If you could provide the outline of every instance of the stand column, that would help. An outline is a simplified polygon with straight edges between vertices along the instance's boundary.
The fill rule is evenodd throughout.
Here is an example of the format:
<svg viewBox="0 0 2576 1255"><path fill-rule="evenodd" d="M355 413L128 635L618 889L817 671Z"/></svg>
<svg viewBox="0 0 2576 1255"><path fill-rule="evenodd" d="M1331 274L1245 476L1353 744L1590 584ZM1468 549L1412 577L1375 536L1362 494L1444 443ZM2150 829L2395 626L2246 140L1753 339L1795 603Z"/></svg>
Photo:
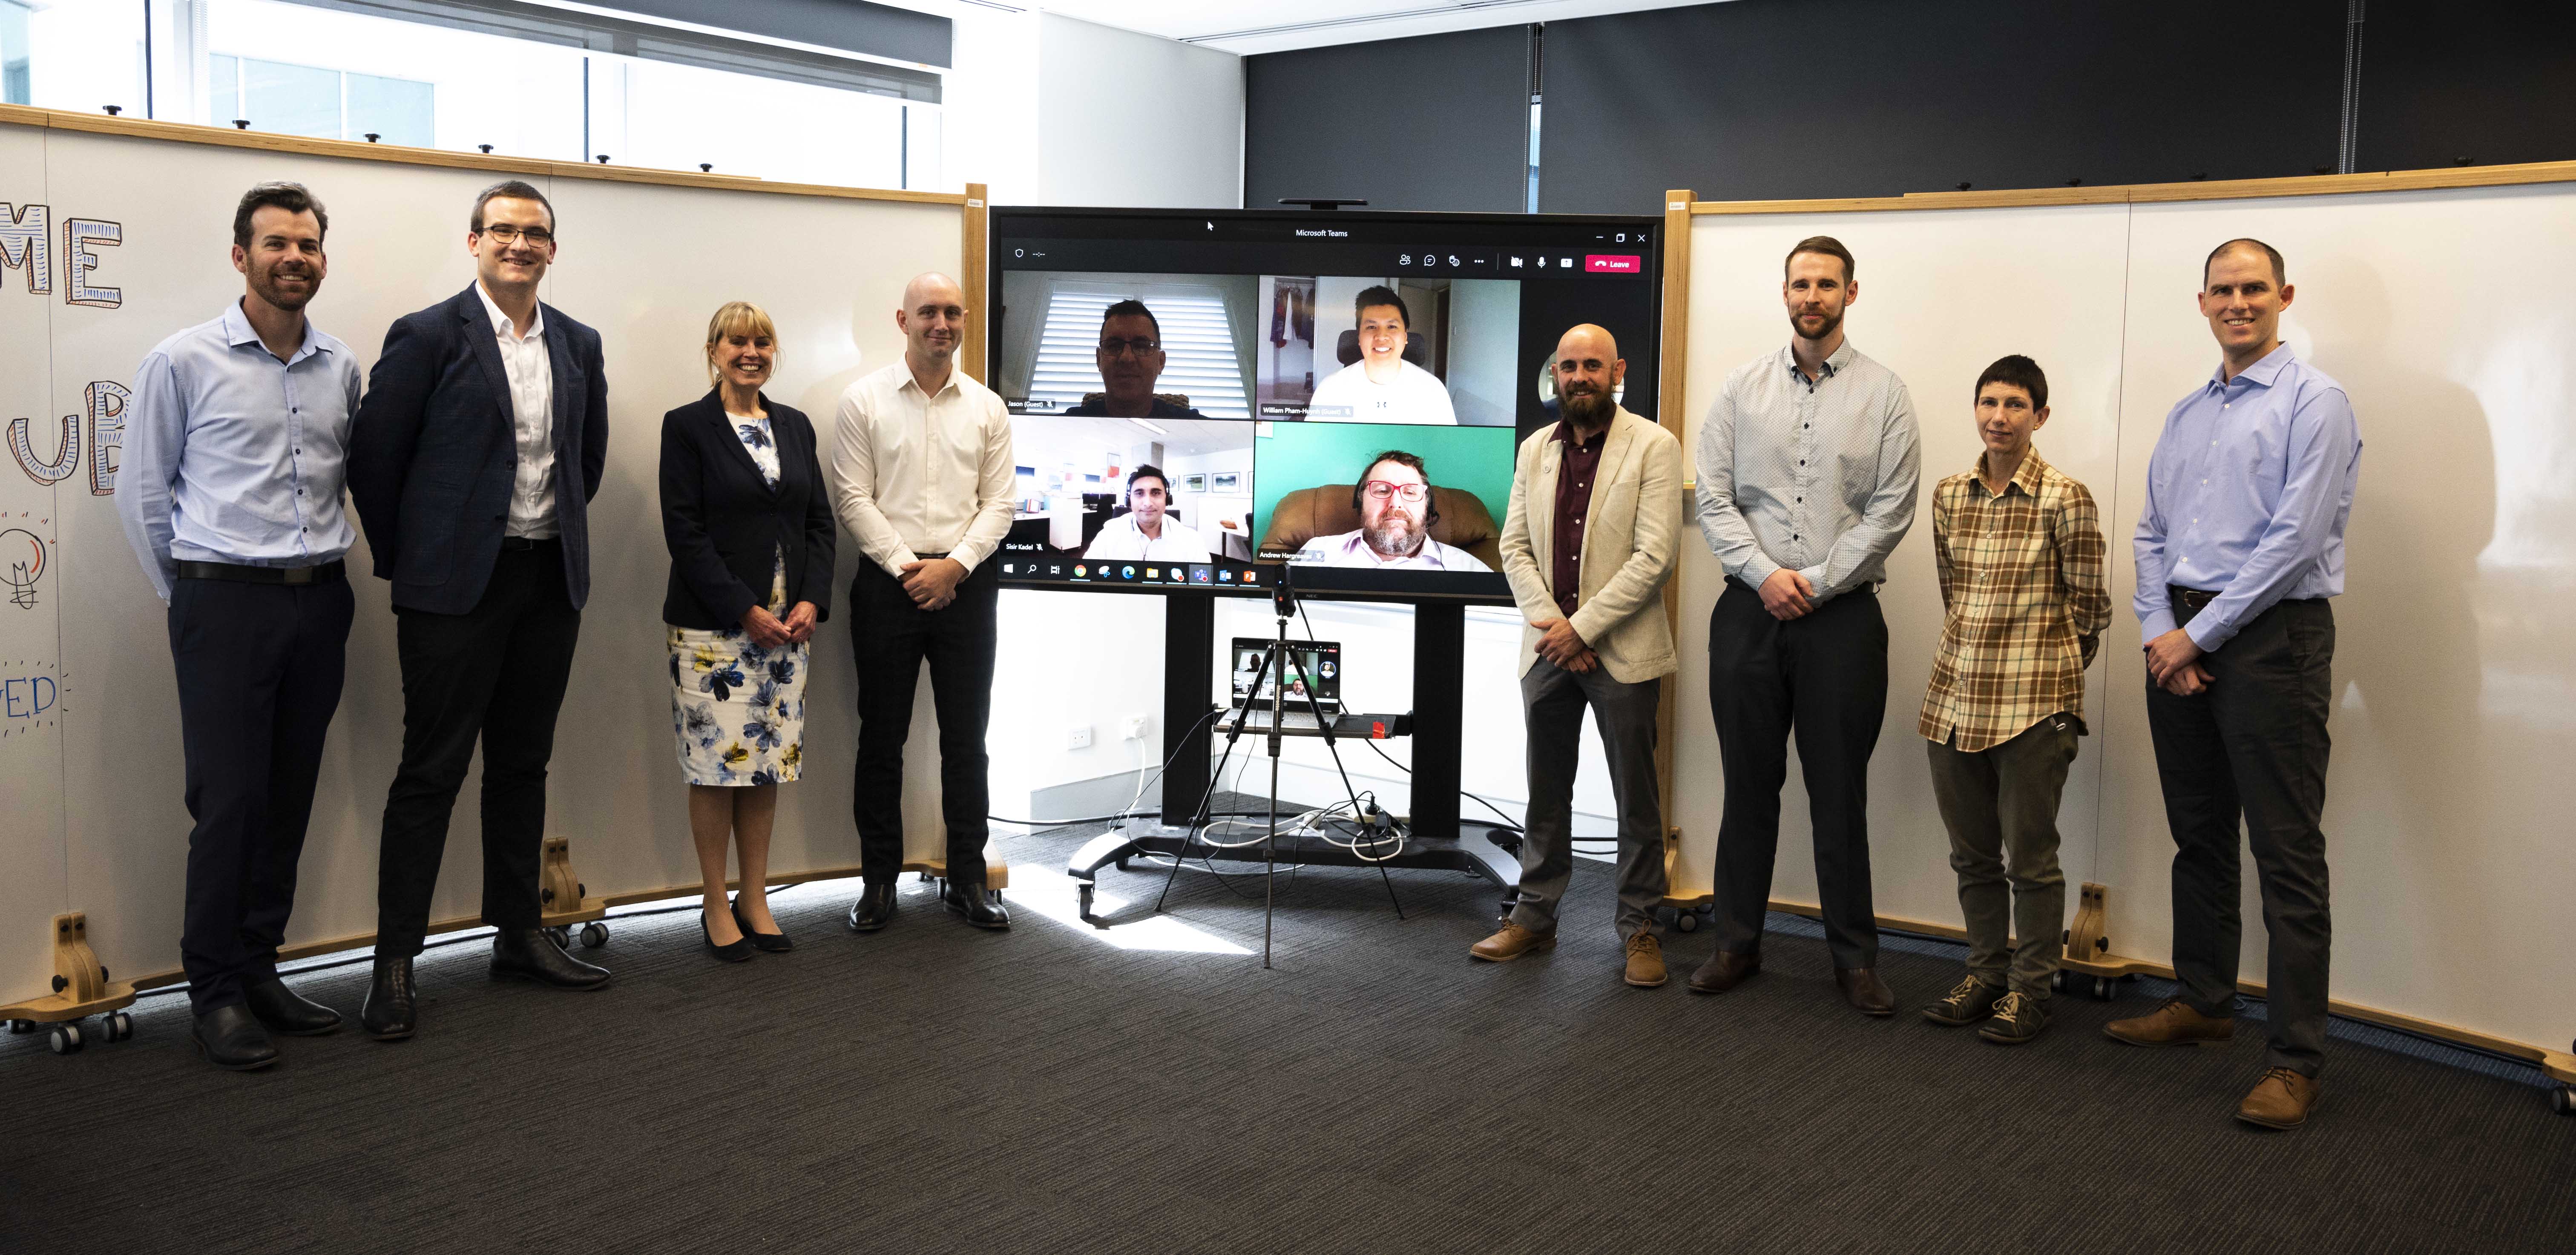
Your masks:
<svg viewBox="0 0 2576 1255"><path fill-rule="evenodd" d="M1416 602L1414 657L1413 731L1411 824L1414 832L1425 837L1456 838L1459 834L1463 725L1464 605L1453 601Z"/></svg>
<svg viewBox="0 0 2576 1255"><path fill-rule="evenodd" d="M1192 822L1194 809L1209 782L1211 736L1203 721L1212 706L1209 695L1215 655L1213 595L1170 592L1163 595L1166 613L1164 697L1162 720L1163 750L1168 766L1162 777L1162 824L1186 829Z"/></svg>

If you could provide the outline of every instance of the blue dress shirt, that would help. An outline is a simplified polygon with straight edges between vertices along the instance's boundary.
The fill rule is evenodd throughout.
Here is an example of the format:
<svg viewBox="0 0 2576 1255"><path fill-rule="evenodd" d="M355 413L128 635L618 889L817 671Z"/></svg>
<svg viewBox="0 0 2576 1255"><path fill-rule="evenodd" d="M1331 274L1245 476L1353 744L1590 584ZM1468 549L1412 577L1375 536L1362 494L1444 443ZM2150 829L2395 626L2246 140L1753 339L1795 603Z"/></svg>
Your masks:
<svg viewBox="0 0 2576 1255"><path fill-rule="evenodd" d="M304 341L290 359L281 363L263 344L235 301L217 319L176 333L153 350L138 369L129 412L116 503L128 538L158 594L167 601L180 560L286 567L319 565L345 556L355 540L343 503L346 442L362 384L358 363L344 344L307 323Z"/></svg>
<svg viewBox="0 0 2576 1255"><path fill-rule="evenodd" d="M2177 626L2166 586L2174 585L2218 594L2185 629L2201 650L2216 650L2252 619L2281 600L2333 597L2344 591L2344 529L2354 497L2362 442L2347 395L2337 382L2296 358L2284 344L2230 380L2221 371L2171 409L2148 466L2146 499L2133 540L2137 577L2134 607L2149 642Z"/></svg>

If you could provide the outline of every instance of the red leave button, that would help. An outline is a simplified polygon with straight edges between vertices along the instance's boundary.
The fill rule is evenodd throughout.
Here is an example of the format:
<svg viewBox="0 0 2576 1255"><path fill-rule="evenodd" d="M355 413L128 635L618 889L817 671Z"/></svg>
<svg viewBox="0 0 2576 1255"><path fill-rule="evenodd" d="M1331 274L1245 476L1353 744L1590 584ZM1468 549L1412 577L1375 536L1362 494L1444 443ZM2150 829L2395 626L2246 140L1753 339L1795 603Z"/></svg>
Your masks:
<svg viewBox="0 0 2576 1255"><path fill-rule="evenodd" d="M1585 269L1587 273L1615 273L1636 274L1642 272L1642 258L1638 255L1587 255L1585 259Z"/></svg>

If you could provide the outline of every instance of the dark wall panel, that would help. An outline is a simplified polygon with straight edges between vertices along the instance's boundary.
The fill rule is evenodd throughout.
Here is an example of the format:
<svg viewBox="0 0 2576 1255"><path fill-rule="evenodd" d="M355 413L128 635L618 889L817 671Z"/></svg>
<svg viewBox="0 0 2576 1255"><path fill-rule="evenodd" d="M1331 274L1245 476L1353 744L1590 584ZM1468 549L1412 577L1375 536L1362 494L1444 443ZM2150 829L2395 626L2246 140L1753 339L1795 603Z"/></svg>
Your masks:
<svg viewBox="0 0 2576 1255"><path fill-rule="evenodd" d="M1854 197L1956 189L2025 187L2299 175L2334 169L2339 143L2346 0L2157 0L2153 3L2067 3L2063 0L1734 0L1730 3L1547 23L1540 207L1559 212L1659 212L1664 189L1692 188L1703 200Z"/></svg>
<svg viewBox="0 0 2576 1255"><path fill-rule="evenodd" d="M2563 3L2481 6L2465 14L2458 5L2424 0L2376 0L2367 7L2361 67L2356 169L2364 170L2420 169L2454 165L2463 157L2478 165L2576 159L2576 12Z"/></svg>
<svg viewBox="0 0 2576 1255"><path fill-rule="evenodd" d="M1366 198L1371 209L1516 212L1526 207L1528 38L1525 26L1509 27L1254 56L1246 59L1245 206L1266 209L1284 197Z"/></svg>

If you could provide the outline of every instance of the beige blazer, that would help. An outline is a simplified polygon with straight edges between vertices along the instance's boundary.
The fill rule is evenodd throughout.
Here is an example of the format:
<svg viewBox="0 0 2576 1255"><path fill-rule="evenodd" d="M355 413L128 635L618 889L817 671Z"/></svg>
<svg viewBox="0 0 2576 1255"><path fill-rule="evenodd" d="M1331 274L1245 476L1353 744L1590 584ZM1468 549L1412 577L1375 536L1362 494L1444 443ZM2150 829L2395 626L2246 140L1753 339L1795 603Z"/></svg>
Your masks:
<svg viewBox="0 0 2576 1255"><path fill-rule="evenodd" d="M1615 680L1631 683L1658 678L1679 668L1663 600L1663 587L1675 570L1685 511L1680 441L1667 430L1622 408L1616 412L1606 439L1586 518L1577 608L1570 621ZM1541 622L1565 617L1557 607L1550 580L1554 562L1554 516L1561 452L1553 423L1520 443L1500 551L1503 568L1524 621ZM1518 671L1524 675L1534 663L1539 631L1525 627Z"/></svg>

